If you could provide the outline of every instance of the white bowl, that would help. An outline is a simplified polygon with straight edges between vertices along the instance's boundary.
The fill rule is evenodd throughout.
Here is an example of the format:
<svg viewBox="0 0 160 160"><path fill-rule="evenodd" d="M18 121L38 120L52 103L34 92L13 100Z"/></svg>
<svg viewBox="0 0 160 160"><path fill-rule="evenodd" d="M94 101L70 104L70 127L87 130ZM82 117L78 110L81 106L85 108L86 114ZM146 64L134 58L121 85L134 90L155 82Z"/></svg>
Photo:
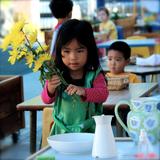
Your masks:
<svg viewBox="0 0 160 160"><path fill-rule="evenodd" d="M92 151L93 139L94 134L90 133L66 133L64 134L60 134L51 136L47 138L47 140L50 146L55 150L62 153L69 154L77 154L88 153Z"/></svg>

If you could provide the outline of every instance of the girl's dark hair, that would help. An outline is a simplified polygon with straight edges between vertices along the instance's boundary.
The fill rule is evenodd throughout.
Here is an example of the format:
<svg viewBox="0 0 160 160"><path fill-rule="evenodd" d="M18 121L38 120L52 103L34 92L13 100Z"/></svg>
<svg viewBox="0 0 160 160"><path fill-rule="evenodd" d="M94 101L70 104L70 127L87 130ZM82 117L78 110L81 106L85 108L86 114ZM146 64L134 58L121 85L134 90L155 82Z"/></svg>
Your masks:
<svg viewBox="0 0 160 160"><path fill-rule="evenodd" d="M51 0L50 4L49 5L51 11L53 16L58 19L59 18L63 18L67 17L67 16L72 10L73 6L73 2L70 0Z"/></svg>
<svg viewBox="0 0 160 160"><path fill-rule="evenodd" d="M85 46L87 49L88 54L86 66L85 64L84 68L85 66L85 71L94 70L96 70L99 66L98 50L96 44L93 33L92 27L90 23L84 20L71 19L63 23L62 26L61 26L57 36L57 39L55 47L56 56L55 57L55 63L58 68L62 71L64 72L68 72L68 70L66 66L64 64L62 60L62 56L61 53L62 47L72 40L75 39L81 44Z"/></svg>
<svg viewBox="0 0 160 160"><path fill-rule="evenodd" d="M108 49L108 51L111 50L115 50L121 52L122 54L126 61L127 60L130 58L131 54L131 49L127 43L122 41L115 41L117 42L113 42Z"/></svg>

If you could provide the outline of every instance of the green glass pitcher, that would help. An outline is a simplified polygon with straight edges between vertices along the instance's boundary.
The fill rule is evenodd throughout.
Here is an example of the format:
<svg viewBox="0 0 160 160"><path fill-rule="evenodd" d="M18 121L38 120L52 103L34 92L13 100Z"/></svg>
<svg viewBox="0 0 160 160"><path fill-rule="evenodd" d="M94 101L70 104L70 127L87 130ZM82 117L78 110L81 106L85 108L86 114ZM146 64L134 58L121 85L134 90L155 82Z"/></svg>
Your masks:
<svg viewBox="0 0 160 160"><path fill-rule="evenodd" d="M124 100L121 101L116 104L115 109L115 115L117 119L120 124L133 140L136 144L138 143L139 135L141 129L145 129L147 132L148 137L152 144L154 144L160 141L160 100L150 97L142 97L144 98L131 99L130 101ZM127 105L130 107L130 111L127 115L127 127L121 119L118 112L118 108L122 105Z"/></svg>

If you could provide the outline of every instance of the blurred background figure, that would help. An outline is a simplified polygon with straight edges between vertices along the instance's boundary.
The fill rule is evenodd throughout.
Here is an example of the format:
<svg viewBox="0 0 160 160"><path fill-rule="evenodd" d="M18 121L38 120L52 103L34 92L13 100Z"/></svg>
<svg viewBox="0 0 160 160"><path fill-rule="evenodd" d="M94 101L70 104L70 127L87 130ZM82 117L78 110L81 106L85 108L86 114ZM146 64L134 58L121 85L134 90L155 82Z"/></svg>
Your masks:
<svg viewBox="0 0 160 160"><path fill-rule="evenodd" d="M98 19L99 19L101 23L99 25L99 31L107 33L106 34L106 40L110 40L117 39L117 30L115 24L114 25L113 21L111 21L109 16L109 12L107 8L101 7L103 8L99 8L97 13Z"/></svg>
<svg viewBox="0 0 160 160"><path fill-rule="evenodd" d="M53 16L58 20L58 21L55 27L52 31L53 32L52 35L52 40L50 44L51 45L50 48L50 54L54 55L54 48L58 32L63 22L64 22L71 18L72 16L73 2L70 0L51 0L50 4L49 5L51 11Z"/></svg>
<svg viewBox="0 0 160 160"><path fill-rule="evenodd" d="M107 8L103 7L99 7L101 8L98 8L97 14L97 18L98 18L100 22L99 27L99 32L96 36L95 34L97 44L98 43L105 42L109 40L117 39L118 38L117 33L117 29L113 21L112 23L112 20L110 20L109 12ZM98 49L98 50L100 61L100 63L102 67L106 65L106 50L105 48L102 48Z"/></svg>

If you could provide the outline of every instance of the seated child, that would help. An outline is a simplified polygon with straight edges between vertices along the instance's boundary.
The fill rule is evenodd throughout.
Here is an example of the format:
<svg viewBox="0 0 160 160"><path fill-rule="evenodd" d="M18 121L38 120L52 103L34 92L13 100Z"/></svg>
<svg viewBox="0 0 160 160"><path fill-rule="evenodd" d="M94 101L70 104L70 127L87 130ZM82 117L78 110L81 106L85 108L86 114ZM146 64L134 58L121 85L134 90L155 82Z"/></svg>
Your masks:
<svg viewBox="0 0 160 160"><path fill-rule="evenodd" d="M139 83L140 81L137 76L137 75L132 73L126 72L124 70L126 65L128 65L130 61L131 51L131 50L127 43L126 43L122 41L117 41L112 43L108 50L108 60L107 64L109 68L110 72L106 73L106 76L111 77L117 77L128 76L129 78L129 83Z"/></svg>
<svg viewBox="0 0 160 160"><path fill-rule="evenodd" d="M96 40L97 44L103 42L107 42L105 41L117 39L118 35L117 37L117 30L115 25L112 20L111 22L109 15L109 12L107 8L102 7L100 8L99 8L97 12L97 16L99 20L101 23L99 25L99 32L100 30L101 34L99 34ZM106 55L106 49L103 48L99 48L98 51L100 59L101 57L105 57ZM102 65L103 67L103 64Z"/></svg>
<svg viewBox="0 0 160 160"><path fill-rule="evenodd" d="M107 32L106 40L104 41L110 40L117 39L117 30L115 25L109 18L109 13L108 9L104 8L99 8L98 11L98 17L101 23L100 23L99 27L99 31L103 32L103 31Z"/></svg>

